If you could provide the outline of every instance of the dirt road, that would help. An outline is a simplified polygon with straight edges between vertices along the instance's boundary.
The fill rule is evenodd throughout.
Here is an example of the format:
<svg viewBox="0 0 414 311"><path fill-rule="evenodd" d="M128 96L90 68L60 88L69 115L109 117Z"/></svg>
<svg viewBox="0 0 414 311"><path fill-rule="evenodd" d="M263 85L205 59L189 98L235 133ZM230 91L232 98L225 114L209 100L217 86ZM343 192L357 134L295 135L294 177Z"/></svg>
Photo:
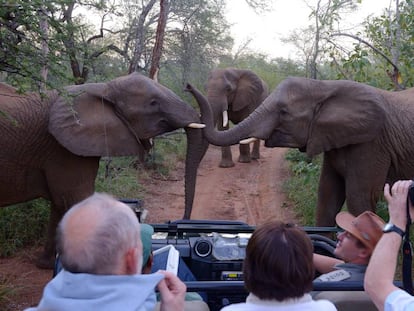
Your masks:
<svg viewBox="0 0 414 311"><path fill-rule="evenodd" d="M214 219L243 221L251 225L257 225L263 222L268 218L276 218L288 221L294 220L294 215L289 207L282 190L282 184L288 175L287 167L284 159L285 149L271 148L261 148L261 159L247 164L236 162L235 167L223 169L218 167L220 155L220 147L210 146L199 168L195 200L191 219ZM39 270L33 265L34 249L23 252L15 258L0 259L0 282L14 283L16 298L1 310L22 310L27 307L38 303L43 287L51 277L51 271ZM169 220L181 219L183 214L184 198L184 164L179 164L176 170L172 172L168 178L163 179L152 176L140 181L148 191L144 198L144 207L148 210L147 223L162 223ZM237 160L238 152L238 147L233 145L233 155Z"/></svg>
<svg viewBox="0 0 414 311"><path fill-rule="evenodd" d="M221 151L219 147L210 146L204 158L200 164L197 180L196 191L191 219L214 219L243 221L251 225L256 225L268 218L277 218L283 220L292 220L293 214L287 207L285 196L282 191L282 184L287 177L288 172L284 157L286 149L278 148L261 148L261 158L250 163L237 163L238 151L238 146L232 146L233 155L236 165L231 168L218 168ZM183 193L184 175L183 169L179 169L167 180L154 180L146 182L149 192L143 203L149 212L146 222L154 222L180 219L183 215L184 197Z"/></svg>

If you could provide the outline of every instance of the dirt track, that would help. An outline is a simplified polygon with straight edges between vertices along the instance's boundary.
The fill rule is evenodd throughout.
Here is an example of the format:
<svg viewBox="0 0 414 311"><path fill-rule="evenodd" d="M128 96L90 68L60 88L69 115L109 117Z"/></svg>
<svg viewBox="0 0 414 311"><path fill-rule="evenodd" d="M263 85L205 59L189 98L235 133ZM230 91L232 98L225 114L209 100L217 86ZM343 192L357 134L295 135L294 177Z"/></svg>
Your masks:
<svg viewBox="0 0 414 311"><path fill-rule="evenodd" d="M287 206L281 187L288 174L284 156L287 149L277 148L261 148L261 158L250 163L237 163L238 151L238 146L232 146L233 155L236 165L231 168L218 168L221 151L219 147L210 146L200 165L198 174L192 219L215 219L243 221L251 225L256 225L262 222L267 218L277 218L283 220L291 220L293 215ZM184 197L183 192L183 167L172 174L170 180L153 180L146 183L149 191L144 203L149 212L147 223L179 219L183 216ZM164 192L161 196L160 190Z"/></svg>
<svg viewBox="0 0 414 311"><path fill-rule="evenodd" d="M218 167L220 152L220 147L210 146L199 168L194 206L191 219L214 219L243 221L251 225L257 225L263 222L268 218L275 218L288 221L294 220L294 216L287 203L281 187L288 174L284 156L286 149L270 148L261 148L261 159L248 163L236 163L235 167L223 169ZM18 257L7 259L0 259L0 281L4 280L15 285L16 299L4 310L21 310L38 303L44 285L51 277L52 271L38 270L33 264L34 250L23 251ZM148 210L147 223L162 223L169 220L181 219L183 214L184 198L184 164L179 164L176 170L166 180L152 177L139 181L145 185L147 192L144 198L144 207ZM238 147L233 145L233 156L237 161Z"/></svg>

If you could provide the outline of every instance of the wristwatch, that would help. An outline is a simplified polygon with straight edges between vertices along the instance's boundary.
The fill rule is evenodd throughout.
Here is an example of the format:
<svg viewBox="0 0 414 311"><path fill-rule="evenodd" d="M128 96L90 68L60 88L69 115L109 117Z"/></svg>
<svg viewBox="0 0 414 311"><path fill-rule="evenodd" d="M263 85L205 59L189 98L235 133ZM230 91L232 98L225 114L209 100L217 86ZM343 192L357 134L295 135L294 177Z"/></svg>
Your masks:
<svg viewBox="0 0 414 311"><path fill-rule="evenodd" d="M405 233L402 229L398 227L391 223L387 223L383 228L383 231L384 233L395 232L401 236L402 237L404 237Z"/></svg>

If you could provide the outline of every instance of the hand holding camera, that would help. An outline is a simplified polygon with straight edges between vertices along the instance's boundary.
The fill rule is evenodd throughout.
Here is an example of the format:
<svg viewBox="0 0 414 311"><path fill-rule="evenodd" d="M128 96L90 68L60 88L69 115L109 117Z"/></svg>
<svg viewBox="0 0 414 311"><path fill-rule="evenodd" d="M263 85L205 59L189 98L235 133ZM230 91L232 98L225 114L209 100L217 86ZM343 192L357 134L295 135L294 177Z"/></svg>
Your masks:
<svg viewBox="0 0 414 311"><path fill-rule="evenodd" d="M408 197L410 202L413 207L414 205L414 179L409 187L408 192Z"/></svg>
<svg viewBox="0 0 414 311"><path fill-rule="evenodd" d="M407 215L410 215L407 212L407 197L408 201L414 202L414 188L412 180L399 180L394 183L391 188L389 184L385 184L384 189L384 196L387 201L388 205L389 215L390 217L389 222L402 229L406 229L407 219ZM409 209L410 212L414 213L414 209ZM411 201L411 197L413 200Z"/></svg>

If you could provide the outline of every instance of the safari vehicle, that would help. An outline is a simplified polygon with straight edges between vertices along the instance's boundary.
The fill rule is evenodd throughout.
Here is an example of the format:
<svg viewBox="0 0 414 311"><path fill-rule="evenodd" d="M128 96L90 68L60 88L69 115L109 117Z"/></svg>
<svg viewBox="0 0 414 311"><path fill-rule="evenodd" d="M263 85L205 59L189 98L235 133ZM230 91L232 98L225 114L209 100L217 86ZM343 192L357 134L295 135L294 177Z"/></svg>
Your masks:
<svg viewBox="0 0 414 311"><path fill-rule="evenodd" d="M156 254L156 251L171 245L178 251L179 256L189 268L197 281L185 282L189 292L202 292L210 311L217 311L227 305L245 301L248 294L244 287L242 268L245 251L249 238L255 229L255 227L239 221L207 220L179 220L161 224L151 224L155 230L152 239L152 249ZM378 310L363 291L363 284L359 282L351 282L314 282L313 293L318 295L315 299L327 299L333 302L339 311ZM302 227L311 239L316 253L330 256L334 256L336 241L326 237L327 233L337 234L338 228L334 227ZM139 200L120 199L133 209L139 220L143 222L145 210ZM402 287L401 282L396 285ZM54 273L58 273L56 267Z"/></svg>
<svg viewBox="0 0 414 311"><path fill-rule="evenodd" d="M207 303L211 311L216 311L229 304L245 301L247 294L243 284L242 264L248 240L255 227L242 222L234 221L200 220L181 220L162 224L152 224L154 232L152 243L154 251L168 245L173 245L179 252L180 256L188 266L198 281L186 282L188 291L203 292L207 298ZM338 310L362 310L367 311L376 309L374 305L363 292L363 284L352 282L314 282L314 292L323 292L321 298L328 298L337 305ZM335 233L338 228L314 227L304 227L312 241L316 252L321 254L333 256L336 242L326 237L323 233Z"/></svg>

